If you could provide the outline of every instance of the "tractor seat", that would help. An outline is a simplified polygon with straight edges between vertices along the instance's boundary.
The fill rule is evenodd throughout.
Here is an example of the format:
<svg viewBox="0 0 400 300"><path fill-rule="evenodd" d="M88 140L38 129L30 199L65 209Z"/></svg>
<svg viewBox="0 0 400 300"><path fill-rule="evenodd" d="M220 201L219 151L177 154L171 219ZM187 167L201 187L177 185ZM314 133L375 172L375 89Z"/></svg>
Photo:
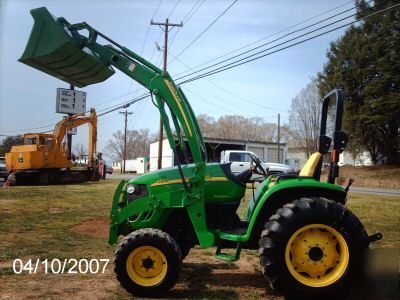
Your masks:
<svg viewBox="0 0 400 300"><path fill-rule="evenodd" d="M301 170L299 174L300 177L315 177L319 167L322 161L322 154L318 152L314 152L309 158L306 163Z"/></svg>
<svg viewBox="0 0 400 300"><path fill-rule="evenodd" d="M319 174L321 166L322 160L322 154L318 152L314 152L309 158L306 163L301 170L298 176L297 175L289 174L282 175L272 179L268 186L270 189L273 185L281 180L288 179L292 179L302 177L313 177L319 180Z"/></svg>

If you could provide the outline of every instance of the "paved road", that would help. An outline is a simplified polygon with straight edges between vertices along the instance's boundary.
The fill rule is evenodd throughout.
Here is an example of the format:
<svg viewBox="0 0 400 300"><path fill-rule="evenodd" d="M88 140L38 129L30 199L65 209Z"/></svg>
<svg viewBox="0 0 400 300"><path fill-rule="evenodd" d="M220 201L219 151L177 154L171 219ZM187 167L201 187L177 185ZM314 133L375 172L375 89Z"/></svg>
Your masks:
<svg viewBox="0 0 400 300"><path fill-rule="evenodd" d="M389 189L377 188L361 187L357 187L351 186L350 188L350 192L359 193L371 194L389 196L393 196L400 197L400 189Z"/></svg>

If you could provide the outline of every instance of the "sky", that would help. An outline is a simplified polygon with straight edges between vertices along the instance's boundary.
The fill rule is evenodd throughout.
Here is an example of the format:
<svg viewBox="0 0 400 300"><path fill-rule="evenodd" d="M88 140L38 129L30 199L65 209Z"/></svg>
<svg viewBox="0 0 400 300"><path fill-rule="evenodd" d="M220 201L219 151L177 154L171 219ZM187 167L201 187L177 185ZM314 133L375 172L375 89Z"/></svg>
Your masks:
<svg viewBox="0 0 400 300"><path fill-rule="evenodd" d="M53 129L53 125L63 117L55 112L56 88L69 88L68 84L17 61L24 50L33 24L30 9L45 6L56 17L64 17L71 23L86 22L93 27L157 65L162 66L162 52L156 49L156 42L163 46L163 37L160 27L148 25L154 14L154 21L163 22L168 16L171 23L180 23L198 0L163 0L157 10L160 0L137 1L131 0L71 0L67 1L57 0L0 0L0 135L14 135L20 133L35 132ZM248 117L263 117L266 122L275 123L280 112L282 122L287 124L291 101L323 67L330 42L337 40L345 32L344 28L310 41L227 71L183 85L182 88L189 100L196 115L206 114L216 118L225 115L242 115ZM354 3L343 0L309 0L305 1L239 0L175 61L174 56L178 54L231 4L233 0L205 0L196 12L184 23L182 28L173 28L170 32L170 41L176 35L169 47L168 72L174 77L188 69L282 30L341 5L342 7L291 29L295 30L352 7ZM87 108L94 107L99 111L141 95L144 91L134 92L142 87L117 70L114 75L104 82L78 89L87 92ZM132 114L128 120L128 129L150 128L154 132L158 131L159 113L148 98L127 108ZM101 152L113 133L124 128L123 116L116 111L98 119L98 148ZM87 145L87 126L78 127L78 135L73 137L73 144L80 143ZM277 35L263 42L266 42L281 35Z"/></svg>

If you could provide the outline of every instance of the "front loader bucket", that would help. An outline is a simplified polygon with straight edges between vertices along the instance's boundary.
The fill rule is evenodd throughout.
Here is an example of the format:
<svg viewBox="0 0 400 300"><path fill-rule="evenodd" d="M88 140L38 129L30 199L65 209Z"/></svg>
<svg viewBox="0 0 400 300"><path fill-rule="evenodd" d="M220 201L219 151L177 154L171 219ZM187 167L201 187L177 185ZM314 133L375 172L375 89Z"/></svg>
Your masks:
<svg viewBox="0 0 400 300"><path fill-rule="evenodd" d="M114 70L109 66L102 63L96 54L84 46L82 41L77 34L72 33L65 25L54 18L45 7L30 10L34 20L34 24L25 50L19 61L50 75L76 86L80 87L104 81L114 74Z"/></svg>

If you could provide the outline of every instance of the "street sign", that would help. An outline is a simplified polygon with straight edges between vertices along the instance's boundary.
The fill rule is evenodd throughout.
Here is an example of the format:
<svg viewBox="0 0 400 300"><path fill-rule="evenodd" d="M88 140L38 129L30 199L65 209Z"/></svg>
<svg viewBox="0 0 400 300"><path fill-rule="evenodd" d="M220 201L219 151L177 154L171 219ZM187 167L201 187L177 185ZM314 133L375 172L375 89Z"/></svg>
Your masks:
<svg viewBox="0 0 400 300"><path fill-rule="evenodd" d="M61 88L57 88L56 108L56 112L58 113L71 114L75 114L82 113L86 111L86 92Z"/></svg>

